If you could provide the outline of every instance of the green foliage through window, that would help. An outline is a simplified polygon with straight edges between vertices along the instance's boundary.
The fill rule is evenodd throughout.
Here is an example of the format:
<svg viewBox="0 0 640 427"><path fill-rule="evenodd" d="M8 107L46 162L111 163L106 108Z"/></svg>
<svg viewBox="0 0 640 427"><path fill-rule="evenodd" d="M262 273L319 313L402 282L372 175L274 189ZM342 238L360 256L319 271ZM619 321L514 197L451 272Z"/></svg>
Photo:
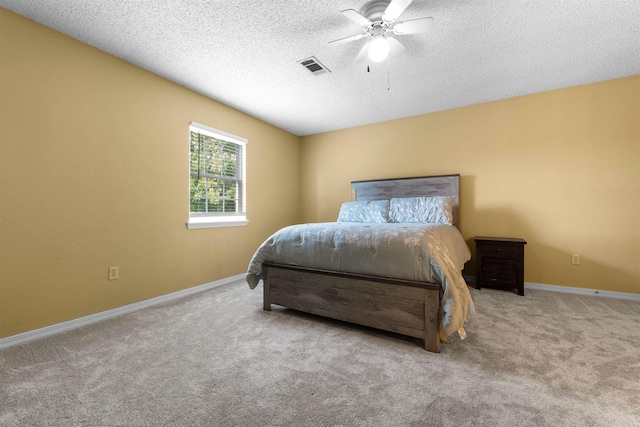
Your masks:
<svg viewBox="0 0 640 427"><path fill-rule="evenodd" d="M231 214L244 212L242 204L242 184L243 145L216 138L198 131L192 127L190 131L190 214Z"/></svg>

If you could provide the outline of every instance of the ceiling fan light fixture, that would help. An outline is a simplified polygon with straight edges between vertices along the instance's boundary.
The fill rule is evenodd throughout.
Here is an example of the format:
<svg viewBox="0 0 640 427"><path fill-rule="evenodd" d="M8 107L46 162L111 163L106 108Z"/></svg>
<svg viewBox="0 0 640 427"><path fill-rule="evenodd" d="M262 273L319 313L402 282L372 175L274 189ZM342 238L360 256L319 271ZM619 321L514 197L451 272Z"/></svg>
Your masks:
<svg viewBox="0 0 640 427"><path fill-rule="evenodd" d="M368 55L370 59L374 62L380 62L387 58L389 54L389 45L387 39L382 36L371 39L368 50Z"/></svg>

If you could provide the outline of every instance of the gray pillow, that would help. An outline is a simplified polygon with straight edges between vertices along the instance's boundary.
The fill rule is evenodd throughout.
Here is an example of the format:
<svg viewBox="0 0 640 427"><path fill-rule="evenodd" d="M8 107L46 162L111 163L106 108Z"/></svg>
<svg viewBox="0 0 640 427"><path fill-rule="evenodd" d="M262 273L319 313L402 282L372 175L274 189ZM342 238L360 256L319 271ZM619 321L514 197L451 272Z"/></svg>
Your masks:
<svg viewBox="0 0 640 427"><path fill-rule="evenodd" d="M453 208L454 197L436 196L431 197L396 198L391 199L389 210L389 222L400 223L429 223L452 224L453 218L452 212Z"/></svg>
<svg viewBox="0 0 640 427"><path fill-rule="evenodd" d="M340 209L337 221L342 222L380 223L384 223L388 222L389 200L380 200L376 201L356 201L343 203Z"/></svg>

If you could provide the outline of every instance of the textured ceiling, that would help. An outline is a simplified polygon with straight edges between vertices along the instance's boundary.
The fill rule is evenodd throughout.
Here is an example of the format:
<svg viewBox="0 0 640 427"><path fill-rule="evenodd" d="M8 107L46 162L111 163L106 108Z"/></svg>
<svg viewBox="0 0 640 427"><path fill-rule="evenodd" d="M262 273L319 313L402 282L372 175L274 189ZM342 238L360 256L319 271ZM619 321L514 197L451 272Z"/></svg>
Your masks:
<svg viewBox="0 0 640 427"><path fill-rule="evenodd" d="M434 20L430 33L398 37L408 50L401 56L367 68L367 63L353 63L364 40L329 46L328 41L359 33L361 28L340 14L341 10L351 8L363 12L370 2L346 0L61 0L0 0L0 5L150 71L295 134L306 135L593 82L640 74L640 0L414 0L398 21L431 16ZM297 62L313 55L332 72L316 76Z"/></svg>

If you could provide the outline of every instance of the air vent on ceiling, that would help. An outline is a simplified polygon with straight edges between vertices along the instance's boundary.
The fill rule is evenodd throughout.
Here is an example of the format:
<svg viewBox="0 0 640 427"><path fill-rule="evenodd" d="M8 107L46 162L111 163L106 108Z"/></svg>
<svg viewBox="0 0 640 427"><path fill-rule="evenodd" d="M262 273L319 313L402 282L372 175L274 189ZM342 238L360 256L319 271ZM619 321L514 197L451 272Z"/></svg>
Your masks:
<svg viewBox="0 0 640 427"><path fill-rule="evenodd" d="M314 57L310 57L308 58L297 62L299 62L310 71L314 74L322 74L331 71L322 64Z"/></svg>

